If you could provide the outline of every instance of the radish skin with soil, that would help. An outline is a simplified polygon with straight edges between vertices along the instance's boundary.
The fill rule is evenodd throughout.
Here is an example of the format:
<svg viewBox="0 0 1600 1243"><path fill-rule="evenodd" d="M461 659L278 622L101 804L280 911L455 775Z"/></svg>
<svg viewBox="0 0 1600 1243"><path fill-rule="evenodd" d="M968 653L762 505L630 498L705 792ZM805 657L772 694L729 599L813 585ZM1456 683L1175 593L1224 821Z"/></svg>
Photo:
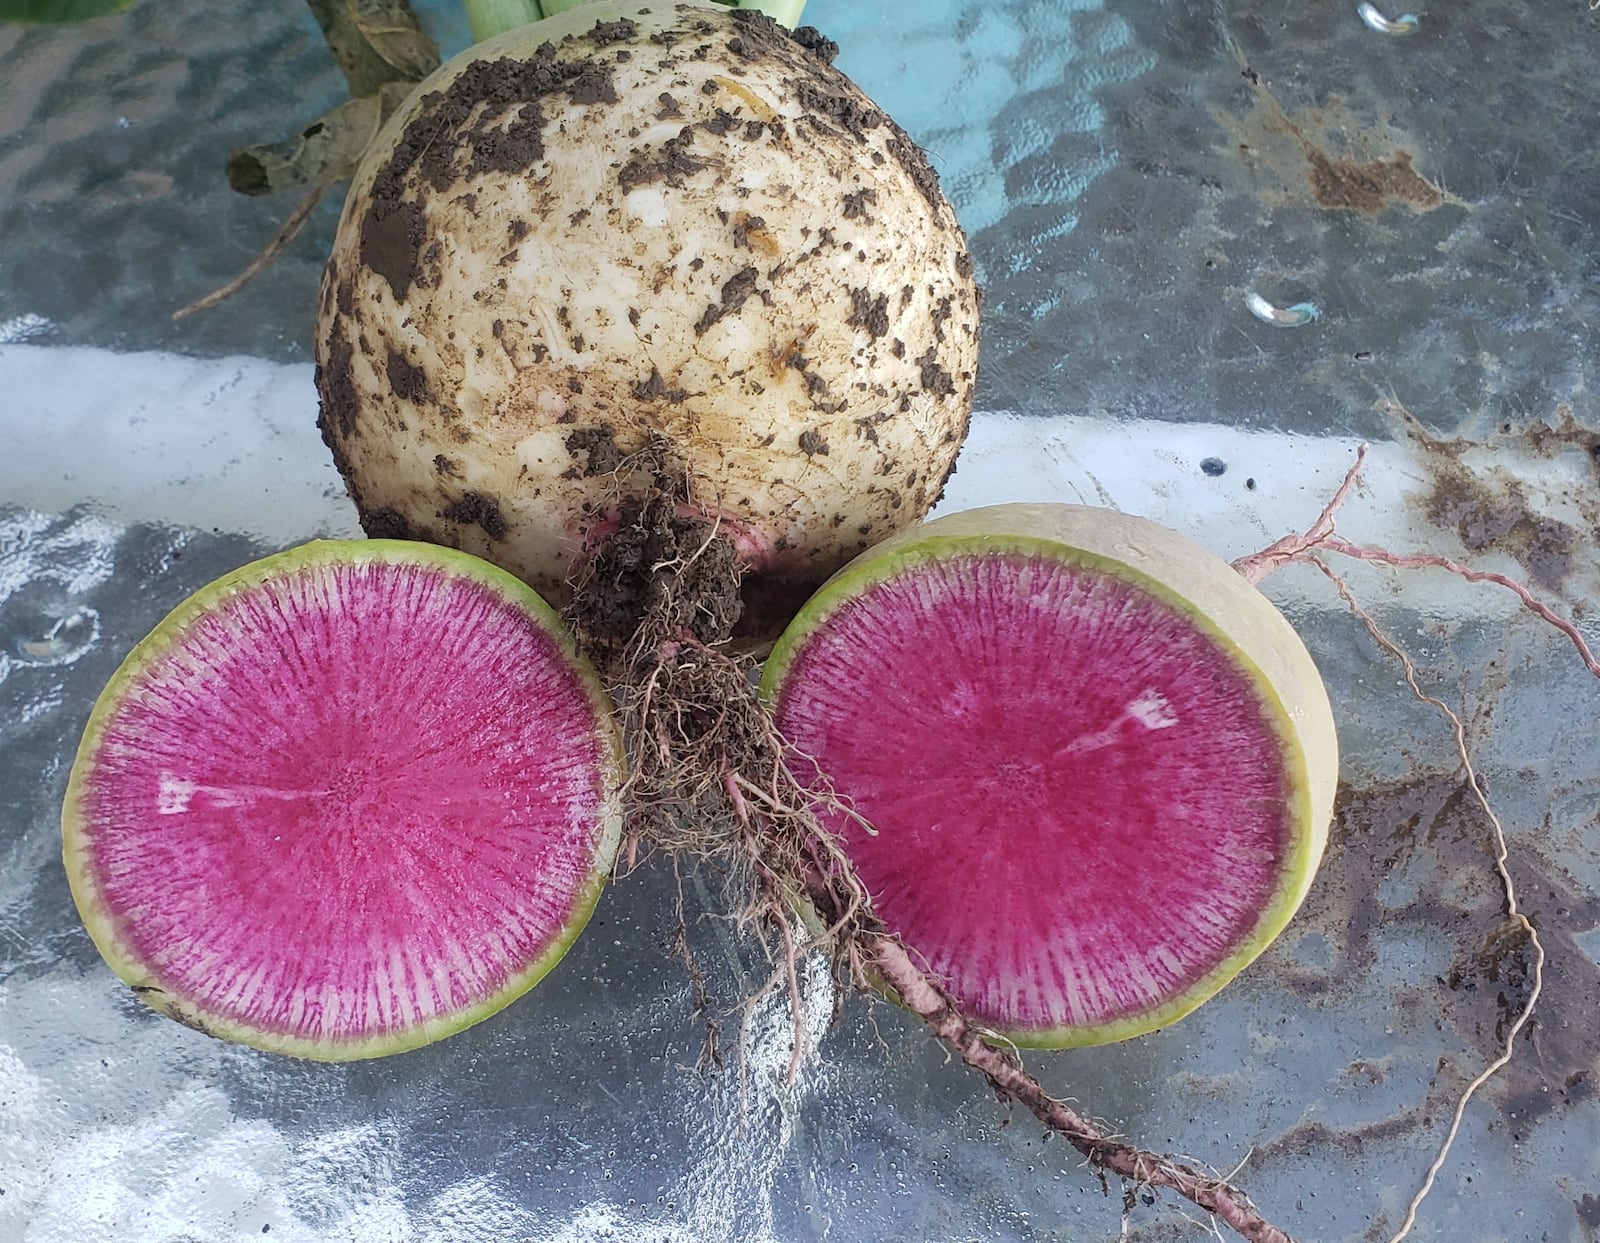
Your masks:
<svg viewBox="0 0 1600 1243"><path fill-rule="evenodd" d="M379 136L354 178L325 277L316 340L322 428L369 534L455 544L511 569L559 608L570 602L572 580L666 490L679 513L733 549L728 579L742 593L739 634L769 642L804 598L851 556L924 515L939 496L967 427L977 364L977 292L965 239L922 151L829 62L824 40L793 35L763 15L714 5L603 0L477 44L424 81Z"/></svg>
<svg viewBox="0 0 1600 1243"><path fill-rule="evenodd" d="M1021 1045L1064 1047L1127 1039L1177 1020L1215 993L1279 934L1307 892L1324 848L1339 770L1330 703L1310 655L1280 612L1236 571L1187 538L1141 518L1084 506L1014 504L960 512L889 539L842 571L802 609L769 658L762 683L783 736L822 771L835 799L819 804L819 817L849 857L878 917L949 991L967 1017Z"/></svg>
<svg viewBox="0 0 1600 1243"><path fill-rule="evenodd" d="M95 705L70 777L63 815L65 867L84 923L107 962L150 1005L203 1032L271 1051L328 1061L368 1058L416 1047L482 1020L528 990L558 962L588 918L615 857L620 827L621 744L599 681L546 604L513 576L461 552L396 541L319 541L237 569L184 601L128 656Z"/></svg>

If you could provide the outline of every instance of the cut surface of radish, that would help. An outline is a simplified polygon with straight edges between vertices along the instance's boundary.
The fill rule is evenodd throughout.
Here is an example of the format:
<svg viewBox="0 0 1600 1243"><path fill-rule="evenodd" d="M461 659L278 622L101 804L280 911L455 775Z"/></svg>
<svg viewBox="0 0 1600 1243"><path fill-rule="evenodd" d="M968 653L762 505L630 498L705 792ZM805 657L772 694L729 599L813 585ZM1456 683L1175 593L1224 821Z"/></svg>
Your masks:
<svg viewBox="0 0 1600 1243"><path fill-rule="evenodd" d="M769 659L764 684L783 735L824 774L838 800L818 802L826 826L840 838L880 917L975 1020L1023 1044L1063 1047L1127 1038L1176 1020L1213 994L1271 942L1303 899L1323 850L1337 774L1337 748L1327 696L1308 653L1277 609L1228 566L1188 539L1138 518L1075 506L1010 505L952 515L890 540L845 568L800 614Z"/></svg>
<svg viewBox="0 0 1600 1243"><path fill-rule="evenodd" d="M94 707L69 783L63 818L66 869L85 925L108 963L151 1005L204 1032L271 1050L331 1061L370 1057L418 1046L484 1018L527 990L559 960L589 915L613 860L619 835L620 743L599 683L539 596L507 574L463 553L395 541L322 541L286 551L233 572L188 598L130 654Z"/></svg>

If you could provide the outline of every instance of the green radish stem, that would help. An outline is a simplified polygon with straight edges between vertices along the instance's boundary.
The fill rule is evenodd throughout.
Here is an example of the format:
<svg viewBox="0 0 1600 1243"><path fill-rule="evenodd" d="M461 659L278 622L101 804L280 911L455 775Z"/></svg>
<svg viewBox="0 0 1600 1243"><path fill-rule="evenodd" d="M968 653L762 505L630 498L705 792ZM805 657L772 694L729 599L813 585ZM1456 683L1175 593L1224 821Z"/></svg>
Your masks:
<svg viewBox="0 0 1600 1243"><path fill-rule="evenodd" d="M753 10L763 12L785 26L792 29L798 21L804 8L805 0L711 0L730 8ZM592 0L541 0L544 16L550 16L569 10L582 7Z"/></svg>
<svg viewBox="0 0 1600 1243"><path fill-rule="evenodd" d="M582 7L593 0L464 0L473 36L478 41L563 12ZM798 25L806 0L712 0L732 8L761 11L790 29Z"/></svg>
<svg viewBox="0 0 1600 1243"><path fill-rule="evenodd" d="M473 38L478 41L539 20L546 15L539 0L463 0Z"/></svg>

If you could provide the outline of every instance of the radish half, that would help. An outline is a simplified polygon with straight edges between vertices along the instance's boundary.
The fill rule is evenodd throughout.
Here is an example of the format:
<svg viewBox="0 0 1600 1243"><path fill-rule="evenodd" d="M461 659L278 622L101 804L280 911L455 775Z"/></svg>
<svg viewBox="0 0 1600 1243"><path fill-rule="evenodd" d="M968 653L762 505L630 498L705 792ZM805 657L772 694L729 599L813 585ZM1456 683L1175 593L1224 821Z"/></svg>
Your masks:
<svg viewBox="0 0 1600 1243"><path fill-rule="evenodd" d="M1064 1047L1117 1041L1164 1026L1198 1007L1256 957L1284 927L1306 894L1324 849L1338 774L1337 738L1323 682L1298 636L1274 606L1232 568L1189 539L1141 518L1084 506L1013 504L962 512L893 537L842 569L798 615L768 660L762 687L790 744L817 763L837 798L818 803L823 823L840 838L881 920L976 1021L1025 1046Z"/></svg>
<svg viewBox="0 0 1600 1243"><path fill-rule="evenodd" d="M88 933L112 968L154 1007L206 1034L323 1061L365 1058L414 1048L486 1018L533 986L563 955L594 907L620 839L621 742L599 683L543 600L508 573L456 551L382 540L310 543L241 568L189 597L131 652L94 707L71 774L63 815L65 865Z"/></svg>

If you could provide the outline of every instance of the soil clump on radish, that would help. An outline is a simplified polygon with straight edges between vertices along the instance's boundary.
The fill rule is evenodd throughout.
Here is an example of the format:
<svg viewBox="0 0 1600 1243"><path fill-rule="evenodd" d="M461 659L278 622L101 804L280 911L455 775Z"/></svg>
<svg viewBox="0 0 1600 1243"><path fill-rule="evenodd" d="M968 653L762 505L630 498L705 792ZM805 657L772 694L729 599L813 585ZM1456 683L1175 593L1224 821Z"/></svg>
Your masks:
<svg viewBox="0 0 1600 1243"><path fill-rule="evenodd" d="M744 610L736 548L713 524L684 511L682 488L657 456L654 466L656 489L645 501L624 500L619 521L572 584L572 600L564 614L580 645L600 670L621 713L630 754L628 830L635 841L683 856L713 860L746 883L733 885L743 900L761 894L761 880L749 876L749 864L765 857L774 877L799 866L799 847L771 831L764 840L743 837L733 793L737 782L761 773L797 812L764 827L814 833L801 788L788 772L788 754L756 692L757 659L728 647Z"/></svg>
<svg viewBox="0 0 1600 1243"><path fill-rule="evenodd" d="M703 518L683 512L664 491L642 500L626 499L619 508L616 529L601 542L574 585L574 598L566 613L586 651L608 668L626 672L631 663L627 651L654 635L658 644L688 641L709 648L729 642L744 610L737 553L731 541Z"/></svg>

